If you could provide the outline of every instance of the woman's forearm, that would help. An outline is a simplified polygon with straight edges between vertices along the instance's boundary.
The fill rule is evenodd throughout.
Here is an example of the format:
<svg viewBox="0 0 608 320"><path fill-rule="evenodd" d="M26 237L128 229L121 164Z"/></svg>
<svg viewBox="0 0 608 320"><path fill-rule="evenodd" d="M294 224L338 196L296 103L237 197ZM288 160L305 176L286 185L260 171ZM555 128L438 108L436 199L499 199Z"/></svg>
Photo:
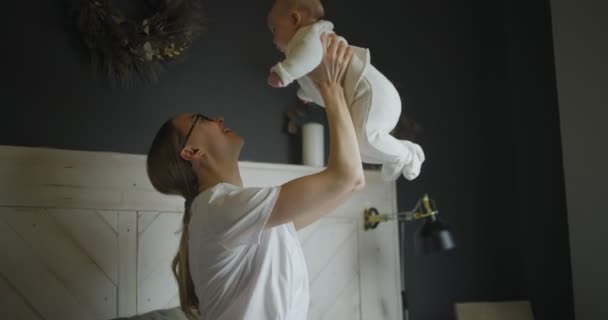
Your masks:
<svg viewBox="0 0 608 320"><path fill-rule="evenodd" d="M355 131L349 109L346 103L343 91L342 86L338 84L320 84L319 88L325 103L329 125L330 143L328 170L332 171L340 178L349 183L360 185L364 183L363 170Z"/></svg>

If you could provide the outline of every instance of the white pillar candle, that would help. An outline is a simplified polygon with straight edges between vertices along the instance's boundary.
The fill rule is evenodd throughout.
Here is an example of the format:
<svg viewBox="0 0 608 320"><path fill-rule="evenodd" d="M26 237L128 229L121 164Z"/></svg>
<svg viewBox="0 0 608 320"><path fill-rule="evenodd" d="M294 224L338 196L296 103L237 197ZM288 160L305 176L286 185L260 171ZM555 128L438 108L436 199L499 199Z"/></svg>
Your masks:
<svg viewBox="0 0 608 320"><path fill-rule="evenodd" d="M304 165L315 166L319 167L324 165L324 126L318 123L311 122L302 125L302 161Z"/></svg>

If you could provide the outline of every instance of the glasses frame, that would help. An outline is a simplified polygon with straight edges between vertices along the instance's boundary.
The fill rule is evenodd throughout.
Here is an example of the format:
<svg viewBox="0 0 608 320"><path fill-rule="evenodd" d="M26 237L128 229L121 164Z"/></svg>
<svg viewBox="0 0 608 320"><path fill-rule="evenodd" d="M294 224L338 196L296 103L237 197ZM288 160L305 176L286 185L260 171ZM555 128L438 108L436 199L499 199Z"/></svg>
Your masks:
<svg viewBox="0 0 608 320"><path fill-rule="evenodd" d="M207 121L213 121L215 120L204 115L198 113L193 115L194 119L192 124L185 138L182 148L183 149L185 148L189 138L198 121L201 119Z"/></svg>

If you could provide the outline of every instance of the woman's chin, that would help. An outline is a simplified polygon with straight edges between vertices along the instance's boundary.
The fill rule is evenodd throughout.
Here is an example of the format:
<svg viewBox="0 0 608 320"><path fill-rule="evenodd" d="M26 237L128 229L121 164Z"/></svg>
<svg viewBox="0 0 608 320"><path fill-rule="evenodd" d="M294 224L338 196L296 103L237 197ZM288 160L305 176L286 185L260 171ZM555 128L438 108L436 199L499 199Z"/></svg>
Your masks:
<svg viewBox="0 0 608 320"><path fill-rule="evenodd" d="M242 148L245 142L244 138L235 133L231 132L232 133L228 133L231 135L231 139L232 137L238 145L238 147L239 153Z"/></svg>

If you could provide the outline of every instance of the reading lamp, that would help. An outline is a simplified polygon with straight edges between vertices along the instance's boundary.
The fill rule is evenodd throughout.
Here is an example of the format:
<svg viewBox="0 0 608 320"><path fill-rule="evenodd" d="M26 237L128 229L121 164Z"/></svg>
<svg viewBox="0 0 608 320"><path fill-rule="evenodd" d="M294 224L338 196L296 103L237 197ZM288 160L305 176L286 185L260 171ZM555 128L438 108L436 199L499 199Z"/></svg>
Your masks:
<svg viewBox="0 0 608 320"><path fill-rule="evenodd" d="M382 222L392 220L398 220L400 230L399 235L400 247L405 248L405 222L425 219L424 223L416 232L414 240L417 254L427 254L455 249L455 244L451 229L442 221L437 218L438 211L433 200L425 194L411 211L401 212L394 214L380 214L376 208L367 208L364 212L364 227L365 231L374 229ZM405 289L404 250L400 253L401 267L401 287L403 315L405 320L409 319L409 308Z"/></svg>
<svg viewBox="0 0 608 320"><path fill-rule="evenodd" d="M427 254L454 249L455 244L451 228L442 221L437 218L438 213L434 201L425 194L411 211L400 212L396 214L380 214L376 208L367 208L364 212L364 229L367 230L375 229L379 223L390 220L398 220L399 222L410 221L414 221L424 219L424 223L416 232L414 240L417 254Z"/></svg>

